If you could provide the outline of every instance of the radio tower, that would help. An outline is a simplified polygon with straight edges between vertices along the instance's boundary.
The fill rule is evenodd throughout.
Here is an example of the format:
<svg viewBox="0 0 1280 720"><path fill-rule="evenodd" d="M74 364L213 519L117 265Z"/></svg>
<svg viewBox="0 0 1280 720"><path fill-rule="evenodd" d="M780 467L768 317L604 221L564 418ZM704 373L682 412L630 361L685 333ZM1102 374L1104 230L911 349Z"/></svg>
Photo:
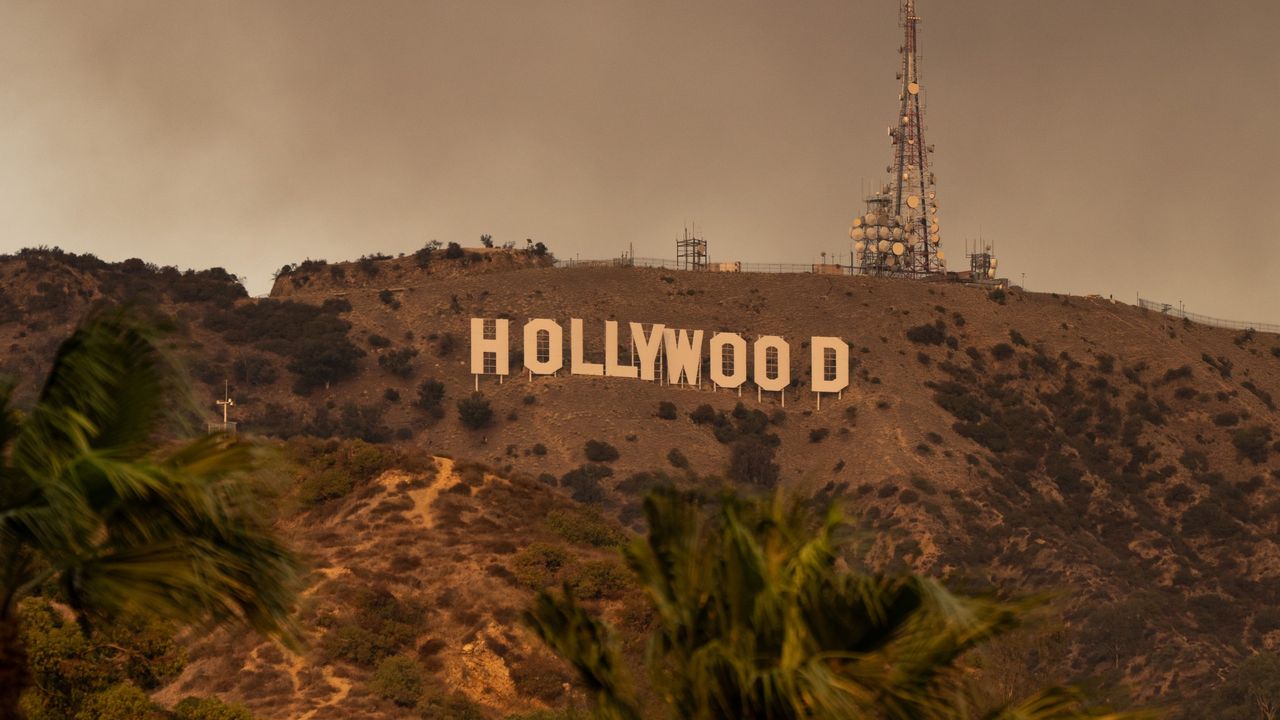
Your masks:
<svg viewBox="0 0 1280 720"><path fill-rule="evenodd" d="M941 249L934 176L929 167L929 157L934 148L926 144L919 67L918 16L915 10L915 0L903 0L901 23L906 37L900 49L902 60L898 78L901 82L900 109L896 122L887 129L894 151L894 164L886 168L890 175L890 182L866 199L867 212L854 220L850 235L854 242L854 254L862 273L922 278L945 272L945 256Z"/></svg>

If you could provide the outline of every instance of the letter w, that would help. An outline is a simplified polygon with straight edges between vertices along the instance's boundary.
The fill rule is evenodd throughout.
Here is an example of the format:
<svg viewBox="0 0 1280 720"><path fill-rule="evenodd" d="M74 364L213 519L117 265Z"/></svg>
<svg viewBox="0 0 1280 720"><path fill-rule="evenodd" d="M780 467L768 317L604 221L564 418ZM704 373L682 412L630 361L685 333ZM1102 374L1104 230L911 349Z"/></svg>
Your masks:
<svg viewBox="0 0 1280 720"><path fill-rule="evenodd" d="M695 384L699 379L703 334L702 330L693 331L691 337L689 331L682 330L664 329L664 346L667 362L669 383L674 384L679 383L682 374L686 383Z"/></svg>

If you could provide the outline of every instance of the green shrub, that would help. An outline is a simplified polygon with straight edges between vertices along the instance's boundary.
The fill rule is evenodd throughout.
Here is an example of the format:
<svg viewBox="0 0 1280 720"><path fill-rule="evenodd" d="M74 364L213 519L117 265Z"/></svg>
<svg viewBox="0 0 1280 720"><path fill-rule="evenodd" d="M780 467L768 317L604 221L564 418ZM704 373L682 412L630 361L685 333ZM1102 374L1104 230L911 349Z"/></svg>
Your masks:
<svg viewBox="0 0 1280 720"><path fill-rule="evenodd" d="M621 594L630 584L630 576L618 562L609 560L586 561L573 568L568 581L578 597L590 599L613 598Z"/></svg>
<svg viewBox="0 0 1280 720"><path fill-rule="evenodd" d="M619 546L625 539L625 535L619 528L595 511L583 508L553 510L547 513L545 521L551 531L571 543L599 547Z"/></svg>
<svg viewBox="0 0 1280 720"><path fill-rule="evenodd" d="M161 720L165 717L160 707L153 703L145 692L130 683L121 683L86 697L79 710L74 716L74 720Z"/></svg>
<svg viewBox="0 0 1280 720"><path fill-rule="evenodd" d="M401 707L412 707L418 703L424 691L424 679L418 664L411 658L401 655L396 655L382 660L374 672L370 685L371 689L381 697L390 700Z"/></svg>
<svg viewBox="0 0 1280 720"><path fill-rule="evenodd" d="M179 702L174 708L173 720L253 720L253 716L244 705L227 703L220 699L215 697L204 698L188 697Z"/></svg>
<svg viewBox="0 0 1280 720"><path fill-rule="evenodd" d="M335 468L311 472L303 478L299 486L299 500L306 505L316 505L326 501L344 497L350 493L353 487L352 478L343 470Z"/></svg>
<svg viewBox="0 0 1280 720"><path fill-rule="evenodd" d="M829 428L816 428L811 430L809 434L809 441L812 443L819 443L826 439L829 436L830 432Z"/></svg>
<svg viewBox="0 0 1280 720"><path fill-rule="evenodd" d="M457 406L460 421L467 427L473 430L481 429L489 426L493 419L493 411L489 401L482 394L477 392L465 399L458 401Z"/></svg>
<svg viewBox="0 0 1280 720"><path fill-rule="evenodd" d="M514 575L519 582L536 590L552 585L558 578L562 569L569 563L570 557L567 551L561 547L544 543L533 543L516 554L512 561Z"/></svg>
<svg viewBox="0 0 1280 720"><path fill-rule="evenodd" d="M616 461L619 457L619 453L615 446L603 441L593 440L588 440L585 446L585 455L586 459L592 462L609 462Z"/></svg>
<svg viewBox="0 0 1280 720"><path fill-rule="evenodd" d="M389 338L378 334L371 334L368 336L367 340L370 346L377 349L387 348L391 346L392 342Z"/></svg>

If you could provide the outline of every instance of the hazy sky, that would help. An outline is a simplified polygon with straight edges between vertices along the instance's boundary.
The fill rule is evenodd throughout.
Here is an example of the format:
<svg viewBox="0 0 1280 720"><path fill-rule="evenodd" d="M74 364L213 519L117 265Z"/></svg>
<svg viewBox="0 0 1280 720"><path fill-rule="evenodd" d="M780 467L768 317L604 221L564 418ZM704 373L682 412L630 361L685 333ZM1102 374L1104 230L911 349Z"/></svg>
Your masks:
<svg viewBox="0 0 1280 720"><path fill-rule="evenodd" d="M848 223L862 208L861 189L883 181L891 150L885 129L896 117L899 31L896 0L634 0L454 0L446 2L2 0L0 15L0 251L41 244L185 267L223 266L247 278L250 292L265 292L276 267L308 257L347 260L368 252L409 252L430 239L476 244L482 232L500 241L542 240L561 257L610 258L634 243L637 256L673 257L673 240L690 221L706 234L713 260L812 262L821 251L849 251ZM1135 291L1214 316L1280 322L1280 40L1280 2L1273 0L920 0L928 139L934 146L944 244L955 267L966 237L995 241L1004 273L1034 289L1113 293L1132 302Z"/></svg>

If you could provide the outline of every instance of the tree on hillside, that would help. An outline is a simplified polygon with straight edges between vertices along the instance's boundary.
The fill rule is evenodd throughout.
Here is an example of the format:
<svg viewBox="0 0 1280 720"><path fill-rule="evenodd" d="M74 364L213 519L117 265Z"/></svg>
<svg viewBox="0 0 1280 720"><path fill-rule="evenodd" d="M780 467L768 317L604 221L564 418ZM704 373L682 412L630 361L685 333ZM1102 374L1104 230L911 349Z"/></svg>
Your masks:
<svg viewBox="0 0 1280 720"><path fill-rule="evenodd" d="M1241 662L1216 691L1211 706L1213 717L1223 720L1275 720L1280 717L1280 654L1273 652L1262 652L1251 656Z"/></svg>
<svg viewBox="0 0 1280 720"><path fill-rule="evenodd" d="M661 487L644 500L649 533L623 550L624 559L646 593L655 615L646 662L656 698L667 706L665 716L685 718L873 718L877 720L984 718L991 720L1029 720L1138 717L1083 710L1080 691L1055 686L997 708L977 706L966 661L969 652L1014 627L1036 603L950 594L937 580L908 575L896 577L856 573L843 568L838 555L846 528L833 512L818 529L797 506L787 507L777 500L742 500L727 495L712 514L702 499ZM542 592L524 618L537 634L578 671L602 718L629 720L646 716L609 628L581 607L568 586L560 596Z"/></svg>
<svg viewBox="0 0 1280 720"><path fill-rule="evenodd" d="M20 692L29 684L28 660L20 641L19 600L40 595L66 606L85 627L119 612L142 612L177 621L239 621L260 632L290 639L298 562L271 531L264 507L243 477L257 464L253 446L219 434L188 441L169 440L192 414L187 392L159 337L133 311L105 310L91 314L59 349L35 407L22 416L10 406L7 391L0 394L0 604L0 718L16 717Z"/></svg>
<svg viewBox="0 0 1280 720"><path fill-rule="evenodd" d="M493 248L494 246L492 236L488 234L482 234L480 239L483 247L488 248Z"/></svg>

